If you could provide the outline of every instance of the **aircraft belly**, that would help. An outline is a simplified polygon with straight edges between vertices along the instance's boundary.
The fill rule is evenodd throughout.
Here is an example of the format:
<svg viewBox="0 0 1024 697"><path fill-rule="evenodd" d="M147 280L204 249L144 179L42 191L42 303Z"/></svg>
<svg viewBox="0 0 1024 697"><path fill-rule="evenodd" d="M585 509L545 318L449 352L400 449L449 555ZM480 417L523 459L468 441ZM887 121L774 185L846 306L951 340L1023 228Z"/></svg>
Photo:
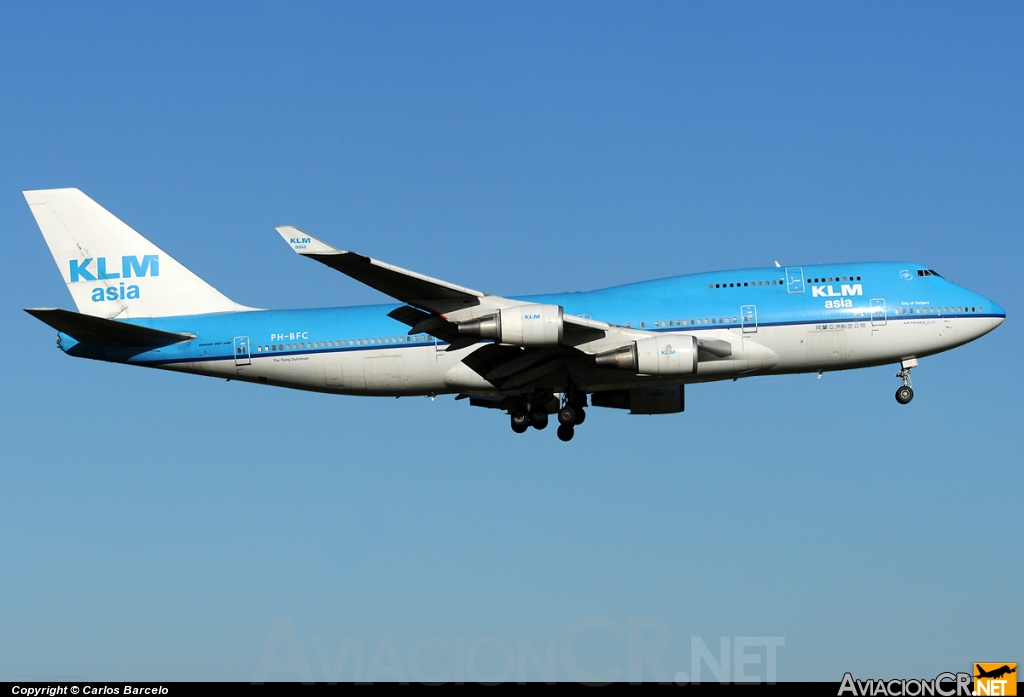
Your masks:
<svg viewBox="0 0 1024 697"><path fill-rule="evenodd" d="M437 393L445 391L442 373L435 359L436 350L432 346L401 349L363 350L329 354L323 357L323 369L317 373L318 388L350 394L395 395L413 395Z"/></svg>

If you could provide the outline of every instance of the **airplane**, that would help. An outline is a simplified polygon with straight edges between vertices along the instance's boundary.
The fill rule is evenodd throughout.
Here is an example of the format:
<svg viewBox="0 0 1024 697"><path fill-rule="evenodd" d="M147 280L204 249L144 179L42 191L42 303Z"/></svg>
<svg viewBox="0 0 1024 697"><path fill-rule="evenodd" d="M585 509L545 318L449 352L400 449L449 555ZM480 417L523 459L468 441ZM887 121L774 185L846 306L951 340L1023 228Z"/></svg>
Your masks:
<svg viewBox="0 0 1024 697"><path fill-rule="evenodd" d="M25 310L56 330L59 349L72 356L332 394L402 397L453 394L472 405L505 412L515 433L546 428L551 414L557 414L559 440L570 441L589 407L616 408L635 414L669 414L685 411L685 385L768 375L835 371L898 363L896 401L905 405L913 399L911 372L920 359L966 344L997 328L1007 315L995 301L948 281L927 266L909 262L867 262L741 269L664 278L586 292L504 298L437 279L332 246L292 226L275 228L295 253L321 263L393 298L397 304L266 311L233 302L76 188L24 191L24 195L79 311L36 307Z"/></svg>
<svg viewBox="0 0 1024 697"><path fill-rule="evenodd" d="M998 668L988 671L981 668L980 665L976 664L977 673L974 677L979 678L990 678L997 679L1009 674L1017 672L1016 671L1015 663L1011 669L1010 665L1005 664Z"/></svg>

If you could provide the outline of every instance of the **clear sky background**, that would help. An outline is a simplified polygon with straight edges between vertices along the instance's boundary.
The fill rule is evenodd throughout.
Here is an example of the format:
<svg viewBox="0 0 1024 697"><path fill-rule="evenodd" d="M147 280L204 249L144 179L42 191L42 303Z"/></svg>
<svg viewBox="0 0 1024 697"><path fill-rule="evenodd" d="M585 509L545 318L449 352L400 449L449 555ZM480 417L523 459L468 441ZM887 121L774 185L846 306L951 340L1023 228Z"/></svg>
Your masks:
<svg viewBox="0 0 1024 697"><path fill-rule="evenodd" d="M349 637L364 642L364 670L385 676L391 646L409 674L408 652L437 637L419 656L422 671L439 675L475 644L475 669L493 676L523 639L543 656L550 637L567 678L561 641L579 627L571 658L586 671L629 670L629 624L668 634L660 658L668 675L690 670L691 637L700 637L718 658L720 637L784 636L777 666L782 680L933 676L978 661L1024 661L1022 405L1024 170L1024 5L1017 3L6 3L0 4L0 220L5 248L0 333L0 680L85 679L296 679L303 660L319 682ZM595 408L570 445L549 430L515 436L506 418L451 399L365 399L312 394L71 359L54 348L54 332L20 310L32 306L74 307L20 191L77 186L233 299L252 306L283 308L382 302L383 296L289 251L272 227L292 223L334 244L458 283L503 295L576 290L715 269L857 260L915 260L1001 303L1009 317L997 332L917 367L913 404L897 406L895 366L844 373L754 379L691 387L685 414L644 418Z"/></svg>

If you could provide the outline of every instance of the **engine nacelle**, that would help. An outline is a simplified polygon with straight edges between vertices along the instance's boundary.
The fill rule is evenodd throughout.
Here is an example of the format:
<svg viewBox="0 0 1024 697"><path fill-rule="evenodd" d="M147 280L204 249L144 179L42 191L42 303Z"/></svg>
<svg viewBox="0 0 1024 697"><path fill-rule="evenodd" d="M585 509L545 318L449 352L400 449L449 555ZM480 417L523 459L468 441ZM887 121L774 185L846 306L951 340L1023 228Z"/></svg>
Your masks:
<svg viewBox="0 0 1024 697"><path fill-rule="evenodd" d="M630 345L599 354L595 358L596 366L603 368L614 368L654 376L669 376L693 374L697 372L697 340L693 335L671 334L641 339Z"/></svg>
<svg viewBox="0 0 1024 697"><path fill-rule="evenodd" d="M532 304L501 308L498 313L477 319L461 322L457 325L459 334L463 336L472 336L492 340L499 343L530 347L555 346L562 342L564 331L563 308L557 305Z"/></svg>
<svg viewBox="0 0 1024 697"><path fill-rule="evenodd" d="M637 372L649 375L684 375L696 373L698 364L697 351L697 341L695 335L661 335L636 341L638 363Z"/></svg>

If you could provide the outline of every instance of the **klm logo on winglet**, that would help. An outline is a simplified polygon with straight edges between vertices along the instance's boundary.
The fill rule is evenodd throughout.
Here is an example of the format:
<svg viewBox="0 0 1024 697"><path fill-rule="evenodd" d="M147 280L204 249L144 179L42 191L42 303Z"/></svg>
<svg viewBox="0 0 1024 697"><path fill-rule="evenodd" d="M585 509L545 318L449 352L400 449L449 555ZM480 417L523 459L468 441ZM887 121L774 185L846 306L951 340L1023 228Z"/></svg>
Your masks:
<svg viewBox="0 0 1024 697"><path fill-rule="evenodd" d="M834 297L857 296L863 296L862 284L855 284L849 285L845 284L841 285L840 292L836 292L834 286L830 285L812 285L812 297Z"/></svg>
<svg viewBox="0 0 1024 697"><path fill-rule="evenodd" d="M298 238L294 238L289 238L289 243L293 245L304 244L310 244L312 239L308 237Z"/></svg>
<svg viewBox="0 0 1024 697"><path fill-rule="evenodd" d="M145 255L141 258L134 256L122 256L120 271L109 270L106 257L90 258L80 261L74 259L70 260L70 283L76 283L82 281L100 281L134 277L159 276L159 255ZM117 287L98 287L92 290L91 299L94 302L134 299L140 298L139 286L135 285L126 286L123 282Z"/></svg>

